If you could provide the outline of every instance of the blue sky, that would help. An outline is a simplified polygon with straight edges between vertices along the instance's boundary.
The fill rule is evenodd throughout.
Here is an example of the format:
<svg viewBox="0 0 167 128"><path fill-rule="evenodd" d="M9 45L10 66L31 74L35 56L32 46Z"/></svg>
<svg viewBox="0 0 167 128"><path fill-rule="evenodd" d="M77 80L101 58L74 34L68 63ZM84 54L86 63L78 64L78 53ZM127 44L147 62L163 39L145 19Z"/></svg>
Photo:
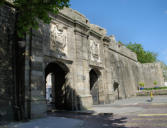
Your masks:
<svg viewBox="0 0 167 128"><path fill-rule="evenodd" d="M107 31L107 35L115 35L117 41L120 41L124 43L133 42L139 43L143 45L144 49L158 53L158 59L166 63L167 65L167 0L71 0L70 5L71 3L71 8L72 8L78 11L87 17L92 24L96 24L106 29Z"/></svg>

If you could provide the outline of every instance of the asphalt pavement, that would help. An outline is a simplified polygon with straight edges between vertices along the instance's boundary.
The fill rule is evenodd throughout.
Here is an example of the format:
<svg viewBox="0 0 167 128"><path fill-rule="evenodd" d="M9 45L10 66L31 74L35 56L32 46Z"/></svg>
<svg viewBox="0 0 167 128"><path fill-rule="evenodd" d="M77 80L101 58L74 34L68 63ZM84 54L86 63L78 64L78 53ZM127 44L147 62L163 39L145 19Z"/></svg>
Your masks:
<svg viewBox="0 0 167 128"><path fill-rule="evenodd" d="M98 105L93 106L91 110L82 112L78 111L78 112L61 111L50 112L47 117L39 119L32 120L28 122L15 123L11 123L3 126L0 126L0 128L167 128L167 96L154 96L154 98L152 102L150 101L150 97L135 97L116 101L112 104Z"/></svg>

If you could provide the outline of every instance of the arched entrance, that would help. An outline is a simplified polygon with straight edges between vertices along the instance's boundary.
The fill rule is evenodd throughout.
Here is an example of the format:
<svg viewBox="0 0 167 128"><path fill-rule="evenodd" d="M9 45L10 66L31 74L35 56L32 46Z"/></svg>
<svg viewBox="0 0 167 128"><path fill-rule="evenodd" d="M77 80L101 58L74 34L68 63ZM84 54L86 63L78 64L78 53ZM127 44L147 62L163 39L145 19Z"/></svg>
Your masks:
<svg viewBox="0 0 167 128"><path fill-rule="evenodd" d="M89 73L90 83L90 92L92 96L93 104L95 105L99 104L99 82L98 81L100 76L100 72L98 70L92 69L91 69Z"/></svg>
<svg viewBox="0 0 167 128"><path fill-rule="evenodd" d="M66 96L67 92L66 87L67 87L66 83L67 79L66 76L69 71L67 67L62 63L50 63L46 66L45 71L46 88L46 97L47 105L51 107L51 108L60 109L69 109L67 103L67 98Z"/></svg>
<svg viewBox="0 0 167 128"><path fill-rule="evenodd" d="M113 87L115 95L115 99L117 100L120 99L119 92L119 83L118 82L114 82Z"/></svg>

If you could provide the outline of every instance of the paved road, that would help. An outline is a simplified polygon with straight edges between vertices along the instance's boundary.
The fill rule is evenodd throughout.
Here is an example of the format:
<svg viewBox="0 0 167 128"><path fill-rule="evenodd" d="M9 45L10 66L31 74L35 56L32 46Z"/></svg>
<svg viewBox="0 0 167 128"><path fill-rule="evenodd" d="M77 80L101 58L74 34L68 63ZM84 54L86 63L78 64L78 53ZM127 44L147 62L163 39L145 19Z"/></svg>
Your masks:
<svg viewBox="0 0 167 128"><path fill-rule="evenodd" d="M63 116L69 118L79 119L83 121L85 123L83 123L81 128L167 128L167 96L156 96L152 102L151 103L149 97L141 97L133 98L122 100L117 101L113 104L101 105L94 106L92 110L93 110L97 113L92 114L88 114L68 113L55 113L52 115L59 116Z"/></svg>
<svg viewBox="0 0 167 128"><path fill-rule="evenodd" d="M48 116L48 117L37 119L32 120L28 122L21 122L17 123L15 122L8 124L0 125L0 128L80 128L82 126L83 122L82 120L67 118L62 117Z"/></svg>
<svg viewBox="0 0 167 128"><path fill-rule="evenodd" d="M29 121L31 122L21 123L15 123L8 125L2 128L167 128L167 96L156 96L152 102L151 103L149 97L139 97L121 100L115 102L111 104L93 106L92 110L87 112L69 112L63 111L48 113L48 117L40 119ZM92 114L91 111L95 111Z"/></svg>

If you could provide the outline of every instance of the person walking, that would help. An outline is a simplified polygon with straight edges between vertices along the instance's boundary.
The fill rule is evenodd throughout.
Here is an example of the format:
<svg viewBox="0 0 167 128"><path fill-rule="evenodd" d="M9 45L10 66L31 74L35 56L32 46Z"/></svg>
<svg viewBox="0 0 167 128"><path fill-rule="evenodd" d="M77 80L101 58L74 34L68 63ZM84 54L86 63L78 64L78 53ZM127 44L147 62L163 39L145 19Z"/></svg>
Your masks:
<svg viewBox="0 0 167 128"><path fill-rule="evenodd" d="M150 95L150 100L152 103L153 99L153 94L151 90Z"/></svg>

